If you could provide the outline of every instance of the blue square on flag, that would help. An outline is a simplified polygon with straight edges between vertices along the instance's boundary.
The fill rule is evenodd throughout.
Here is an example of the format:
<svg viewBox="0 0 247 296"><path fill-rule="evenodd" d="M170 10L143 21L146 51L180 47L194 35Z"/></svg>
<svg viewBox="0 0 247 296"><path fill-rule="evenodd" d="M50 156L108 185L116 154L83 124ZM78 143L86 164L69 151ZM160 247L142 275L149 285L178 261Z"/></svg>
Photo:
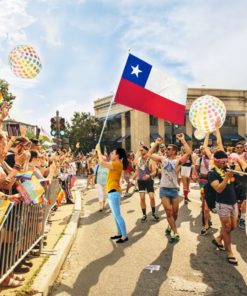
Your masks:
<svg viewBox="0 0 247 296"><path fill-rule="evenodd" d="M151 70L153 66L140 59L130 54L129 55L129 56L122 75L122 78L126 79L142 87L145 87L147 81Z"/></svg>

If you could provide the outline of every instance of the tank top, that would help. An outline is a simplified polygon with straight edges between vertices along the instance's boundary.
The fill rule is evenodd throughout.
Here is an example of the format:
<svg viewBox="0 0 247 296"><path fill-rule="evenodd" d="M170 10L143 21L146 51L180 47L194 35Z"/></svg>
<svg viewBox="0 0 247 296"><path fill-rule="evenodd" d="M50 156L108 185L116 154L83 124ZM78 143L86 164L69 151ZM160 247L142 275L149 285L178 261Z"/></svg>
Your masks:
<svg viewBox="0 0 247 296"><path fill-rule="evenodd" d="M150 169L149 168L149 163L150 159L151 158L143 159L140 157L138 161L138 180L142 180L143 176L148 175L152 174L151 173Z"/></svg>
<svg viewBox="0 0 247 296"><path fill-rule="evenodd" d="M179 188L178 180L178 176L176 170L177 160L175 159L165 159L162 164L161 175L160 187L171 188Z"/></svg>

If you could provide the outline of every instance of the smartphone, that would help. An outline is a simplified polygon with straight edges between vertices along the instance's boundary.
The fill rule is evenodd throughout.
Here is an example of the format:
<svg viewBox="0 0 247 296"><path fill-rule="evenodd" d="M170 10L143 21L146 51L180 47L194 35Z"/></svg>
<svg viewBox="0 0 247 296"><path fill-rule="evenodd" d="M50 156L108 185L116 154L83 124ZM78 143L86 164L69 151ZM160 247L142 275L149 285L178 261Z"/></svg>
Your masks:
<svg viewBox="0 0 247 296"><path fill-rule="evenodd" d="M7 132L9 137L16 136L21 136L20 130L20 126L17 122L17 124L7 124L6 126Z"/></svg>

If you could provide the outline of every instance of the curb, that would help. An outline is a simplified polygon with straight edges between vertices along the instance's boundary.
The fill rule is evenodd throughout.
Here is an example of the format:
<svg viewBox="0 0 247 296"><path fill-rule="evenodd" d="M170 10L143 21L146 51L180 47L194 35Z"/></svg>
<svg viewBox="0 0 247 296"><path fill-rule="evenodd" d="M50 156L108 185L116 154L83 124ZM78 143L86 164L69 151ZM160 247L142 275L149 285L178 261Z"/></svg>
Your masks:
<svg viewBox="0 0 247 296"><path fill-rule="evenodd" d="M48 295L49 291L57 277L64 262L67 256L76 237L78 225L80 217L81 207L81 198L80 193L77 188L75 191L75 204L73 212L70 220L64 232L64 234L55 247L56 252L55 255L50 256L47 262L43 266L41 270L35 279L33 283L31 289L36 293L32 295L40 295L44 296Z"/></svg>

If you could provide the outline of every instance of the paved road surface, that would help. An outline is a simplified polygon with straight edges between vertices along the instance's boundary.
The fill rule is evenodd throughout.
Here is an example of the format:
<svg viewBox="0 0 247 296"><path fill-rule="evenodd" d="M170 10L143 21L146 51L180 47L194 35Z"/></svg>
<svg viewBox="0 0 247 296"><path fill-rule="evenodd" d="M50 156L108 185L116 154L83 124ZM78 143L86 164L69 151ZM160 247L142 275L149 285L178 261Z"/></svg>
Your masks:
<svg viewBox="0 0 247 296"><path fill-rule="evenodd" d="M83 211L77 238L54 286L51 295L63 296L67 295L80 296L130 296L154 296L158 295L165 296L173 295L177 296L198 295L247 295L247 240L245 231L238 229L233 234L233 248L239 261L239 267L231 266L226 260L224 252L217 251L211 243L213 236L219 227L219 221L217 215L213 215L213 227L210 234L205 237L199 235L201 224L199 196L199 191L196 185L192 184L192 191L190 196L194 200L186 207L181 200L178 224L181 238L180 242L174 245L169 243L164 235L164 230L167 224L166 218L156 191L156 198L158 210L161 219L160 223L153 222L150 216L147 223L143 224L140 221L141 215L138 193L122 201L122 212L127 224L130 241L123 245L117 245L109 240L110 236L115 234L115 226L109 210L104 213L98 212L97 191L91 190L83 197ZM144 268L150 264L160 266L160 270L151 273Z"/></svg>

